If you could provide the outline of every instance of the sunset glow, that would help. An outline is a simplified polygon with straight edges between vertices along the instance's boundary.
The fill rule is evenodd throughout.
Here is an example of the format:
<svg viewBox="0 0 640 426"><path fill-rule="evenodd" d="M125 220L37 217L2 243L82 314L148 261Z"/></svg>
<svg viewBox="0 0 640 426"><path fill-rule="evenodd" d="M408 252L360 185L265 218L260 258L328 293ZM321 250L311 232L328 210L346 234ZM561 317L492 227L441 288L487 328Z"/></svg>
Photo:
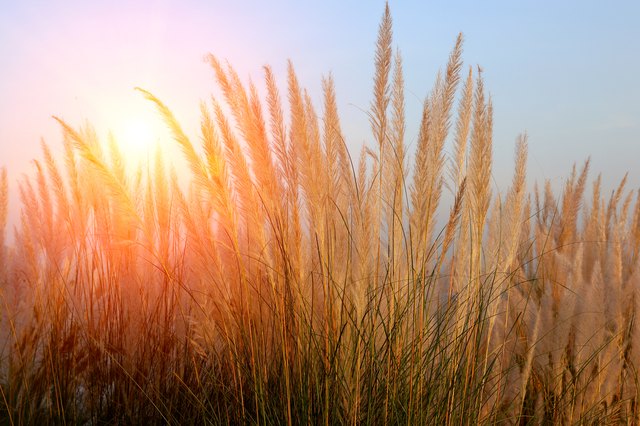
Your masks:
<svg viewBox="0 0 640 426"><path fill-rule="evenodd" d="M637 76L640 69L640 5L585 0L577 7L560 2L551 9L536 2L469 2L458 10L444 2L252 2L183 0L52 2L4 2L0 18L0 106L0 425L322 425L640 425L640 108Z"/></svg>
<svg viewBox="0 0 640 426"><path fill-rule="evenodd" d="M129 114L117 120L113 130L113 134L122 151L126 157L140 160L152 153L158 147L164 127L158 123L158 118L154 114L139 112L136 114Z"/></svg>

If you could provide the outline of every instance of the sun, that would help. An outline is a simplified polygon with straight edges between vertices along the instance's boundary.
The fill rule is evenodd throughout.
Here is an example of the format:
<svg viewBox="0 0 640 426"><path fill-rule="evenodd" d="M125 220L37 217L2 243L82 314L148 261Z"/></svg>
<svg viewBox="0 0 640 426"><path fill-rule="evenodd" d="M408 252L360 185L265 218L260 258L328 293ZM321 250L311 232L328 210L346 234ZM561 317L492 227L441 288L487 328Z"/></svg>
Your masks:
<svg viewBox="0 0 640 426"><path fill-rule="evenodd" d="M135 96L116 99L105 108L101 119L102 127L113 141L121 154L129 173L137 173L155 165L160 157L166 164L180 171L183 164L180 150L172 141L171 133L163 119L153 105L136 93Z"/></svg>
<svg viewBox="0 0 640 426"><path fill-rule="evenodd" d="M158 147L163 129L159 124L157 116L145 111L129 111L117 119L113 131L113 135L123 154L128 158L136 162L143 161L151 156Z"/></svg>
<svg viewBox="0 0 640 426"><path fill-rule="evenodd" d="M134 117L124 121L121 126L119 138L121 139L121 143L128 149L139 151L141 151L151 147L154 143L155 136L155 130L149 121Z"/></svg>

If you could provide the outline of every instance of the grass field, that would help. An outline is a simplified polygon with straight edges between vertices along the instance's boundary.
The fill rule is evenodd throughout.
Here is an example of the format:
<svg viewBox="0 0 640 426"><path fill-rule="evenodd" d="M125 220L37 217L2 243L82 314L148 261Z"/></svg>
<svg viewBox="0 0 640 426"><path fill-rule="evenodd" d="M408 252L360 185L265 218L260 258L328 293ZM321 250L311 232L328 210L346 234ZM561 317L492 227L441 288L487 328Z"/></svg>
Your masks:
<svg viewBox="0 0 640 426"><path fill-rule="evenodd" d="M605 424L637 424L640 420L639 397L640 331L636 319L640 281L640 202L623 180L613 194L602 194L599 176L591 185L588 162L572 170L559 194L547 182L530 192L526 186L527 136L521 134L515 143L513 180L503 194L492 192L492 103L484 88L481 70L463 65L461 35L425 102L415 150L408 154L405 124L402 58L393 52L391 15L387 6L380 25L376 50L373 95L369 111L372 140L359 154L348 152L341 128L332 77L322 80L324 103L316 110L290 63L284 92L269 66L263 69L267 98L261 99L255 86L243 83L234 69L210 55L209 62L222 96L201 105L201 131L197 142L188 138L168 107L148 91L139 90L161 114L188 167L188 174L175 172L161 152L146 166L133 169L114 140L100 141L89 125L77 127L59 118L64 148L59 159L45 143L33 174L17 182L22 212L11 244L5 244L9 184L5 170L0 181L0 421L4 424ZM455 194L448 217L437 217L444 190Z"/></svg>

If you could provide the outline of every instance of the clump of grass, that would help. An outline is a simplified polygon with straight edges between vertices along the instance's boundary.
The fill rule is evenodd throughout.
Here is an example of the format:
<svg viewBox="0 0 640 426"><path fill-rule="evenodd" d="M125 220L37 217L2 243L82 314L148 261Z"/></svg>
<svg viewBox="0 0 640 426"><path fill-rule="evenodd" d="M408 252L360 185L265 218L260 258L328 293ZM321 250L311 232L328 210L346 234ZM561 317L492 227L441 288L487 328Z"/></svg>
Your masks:
<svg viewBox="0 0 640 426"><path fill-rule="evenodd" d="M583 207L589 164L573 172L558 197L548 183L531 198L526 191L527 138L521 135L516 142L514 179L505 196L491 193L492 103L485 93L481 70L469 67L460 90L463 37L458 36L446 67L424 102L414 161L410 161L406 144L402 57L393 53L392 19L387 5L379 30L370 120L374 143L355 160L346 149L331 75L323 79L323 109L320 117L289 62L285 97L270 67L263 68L268 97L261 101L253 84L246 85L231 66L208 57L223 97L201 105L200 145L193 143L164 102L143 88L139 91L156 107L188 163L190 178L181 180L159 152L148 168L132 173L114 140L103 146L89 126L75 128L60 118L64 151L63 166L43 142L43 161L35 161L35 174L20 181L21 216L11 247L4 244L8 193L6 171L0 175L0 280L2 347L0 354L0 413L5 423L230 424L361 424L593 423L638 422L636 292L640 243L640 204L623 182L606 202L597 179L589 207ZM444 187L456 195L444 228L438 229L436 215ZM452 156L444 148L452 141Z"/></svg>

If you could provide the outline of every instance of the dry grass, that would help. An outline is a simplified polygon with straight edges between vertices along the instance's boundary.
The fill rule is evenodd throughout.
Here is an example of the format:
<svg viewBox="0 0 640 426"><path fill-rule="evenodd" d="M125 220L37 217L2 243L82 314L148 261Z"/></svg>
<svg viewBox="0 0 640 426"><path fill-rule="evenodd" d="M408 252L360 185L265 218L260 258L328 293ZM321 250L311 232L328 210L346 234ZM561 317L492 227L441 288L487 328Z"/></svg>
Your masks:
<svg viewBox="0 0 640 426"><path fill-rule="evenodd" d="M374 148L364 147L358 163L348 153L341 128L332 76L323 79L324 106L319 116L289 63L285 106L272 70L265 66L266 97L264 107L253 84L245 85L231 66L208 57L224 98L201 104L201 142L194 145L166 105L148 91L139 90L158 110L189 165L190 179L179 179L159 152L147 169L132 173L114 140L103 146L89 126L76 128L59 118L65 146L62 166L43 142L43 161L35 161L35 174L18 182L22 211L13 246L5 246L8 188L6 170L0 176L0 299L1 303L0 412L4 424L76 423L81 424L402 424L635 424L640 420L636 366L640 365L640 330L635 319L639 297L640 203L623 181L609 199L602 198L600 177L587 204L588 164L572 173L557 197L548 183L531 198L526 191L527 137L521 135L516 143L514 180L505 195L492 195L492 105L484 90L481 70L469 67L461 89L462 35L457 38L446 68L425 100L414 162L407 157L402 59L392 48L391 15L387 6L380 27L370 117ZM435 217L445 186L456 195L446 224L439 230ZM444 147L452 142L451 159Z"/></svg>

